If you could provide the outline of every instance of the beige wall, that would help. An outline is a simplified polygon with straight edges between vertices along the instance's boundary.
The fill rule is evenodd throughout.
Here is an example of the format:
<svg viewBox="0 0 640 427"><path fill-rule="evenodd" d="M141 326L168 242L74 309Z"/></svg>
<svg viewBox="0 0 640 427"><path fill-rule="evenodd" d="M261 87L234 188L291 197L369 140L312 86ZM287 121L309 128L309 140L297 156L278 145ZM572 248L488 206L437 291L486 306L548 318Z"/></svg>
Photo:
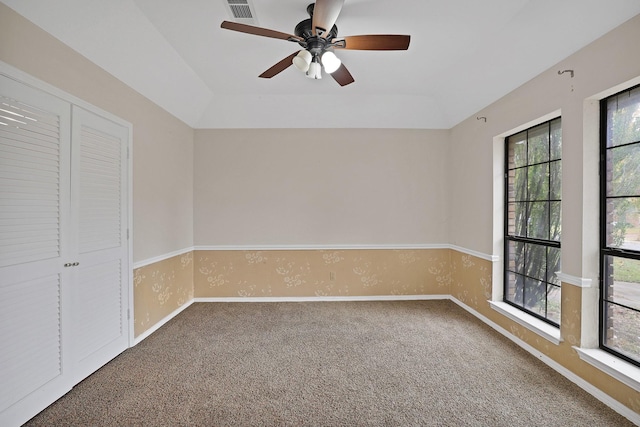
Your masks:
<svg viewBox="0 0 640 427"><path fill-rule="evenodd" d="M598 268L593 266L594 249L597 253L597 201L598 181L597 158L589 157L590 153L597 152L597 141L598 122L595 123L595 139L583 132L583 126L591 127L583 119L586 99L640 76L640 58L637 53L640 36L640 15L631 20L576 53L458 125L451 130L451 160L448 177L451 181L451 226L449 243L488 254L502 255L494 252L492 226L494 213L492 208L494 175L493 166L493 154L494 138L557 110L561 110L563 133L563 229L562 242L563 272L579 277L594 278ZM575 77L571 79L568 73L558 76L558 70L574 69ZM476 116L484 116L488 121L477 120Z"/></svg>
<svg viewBox="0 0 640 427"><path fill-rule="evenodd" d="M408 244L442 243L447 241L449 188L446 178L448 158L448 131L433 130L323 129L281 129L277 130L195 130L195 194L194 221L196 245L316 245Z"/></svg>
<svg viewBox="0 0 640 427"><path fill-rule="evenodd" d="M0 4L0 60L117 116L133 124L133 260L138 261L193 246L193 130L109 74L13 11L4 4Z"/></svg>
<svg viewBox="0 0 640 427"><path fill-rule="evenodd" d="M451 159L448 175L451 182L451 223L449 243L502 258L502 248L495 236L502 234L502 223L493 219L501 216L502 193L494 193L494 184L502 180L501 137L556 111L561 112L563 133L563 162L562 272L580 279L590 279L597 287L598 279L598 99L632 85L640 83L640 57L637 52L640 35L640 15L636 17L579 51L458 125L451 130ZM477 259L465 259L464 255L453 252L451 261L452 277L451 294L518 338L633 410L640 413L640 393L581 360L572 346L591 345L598 311L594 289L578 287L568 283L562 283L561 344L555 345L493 310L486 301L491 298L492 263ZM574 69L574 79L567 73L559 75L557 71ZM497 276L496 286L501 286L502 278ZM585 324L591 326L589 332L582 329ZM486 123L476 117L486 117Z"/></svg>

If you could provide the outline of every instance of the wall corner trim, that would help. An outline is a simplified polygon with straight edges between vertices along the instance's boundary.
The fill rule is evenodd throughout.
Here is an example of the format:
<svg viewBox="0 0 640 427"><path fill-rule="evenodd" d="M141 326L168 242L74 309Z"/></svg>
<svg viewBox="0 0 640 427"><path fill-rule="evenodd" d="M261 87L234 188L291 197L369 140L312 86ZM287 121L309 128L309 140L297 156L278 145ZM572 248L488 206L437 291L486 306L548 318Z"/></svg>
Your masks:
<svg viewBox="0 0 640 427"><path fill-rule="evenodd" d="M133 263L133 269L136 269L172 258L176 256L182 255L193 251L195 247L186 248L168 253Z"/></svg>
<svg viewBox="0 0 640 427"><path fill-rule="evenodd" d="M138 344L145 339L151 335L187 308L195 302L191 299L166 316L140 335L134 339L133 345L129 346L132 347Z"/></svg>
<svg viewBox="0 0 640 427"><path fill-rule="evenodd" d="M596 282L590 279L574 276L561 272L555 273L562 283L565 283L582 288L589 288L596 287Z"/></svg>
<svg viewBox="0 0 640 427"><path fill-rule="evenodd" d="M455 245L446 245L451 249L456 251L462 253L492 262L496 262L500 260L500 256L487 254L477 251L469 249Z"/></svg>

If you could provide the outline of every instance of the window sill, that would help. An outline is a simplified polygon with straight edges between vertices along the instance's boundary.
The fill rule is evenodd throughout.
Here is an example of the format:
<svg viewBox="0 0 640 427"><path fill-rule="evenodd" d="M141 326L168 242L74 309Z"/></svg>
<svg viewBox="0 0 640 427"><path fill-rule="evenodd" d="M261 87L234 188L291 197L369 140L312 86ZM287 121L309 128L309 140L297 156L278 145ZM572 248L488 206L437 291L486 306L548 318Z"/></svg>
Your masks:
<svg viewBox="0 0 640 427"><path fill-rule="evenodd" d="M506 303L497 301L488 301L491 307L496 311L544 338L558 346L561 341L560 329L538 319Z"/></svg>
<svg viewBox="0 0 640 427"><path fill-rule="evenodd" d="M573 347L579 355L580 359L605 372L626 385L637 391L640 391L640 368L634 365L616 357L600 349L590 349L575 347Z"/></svg>

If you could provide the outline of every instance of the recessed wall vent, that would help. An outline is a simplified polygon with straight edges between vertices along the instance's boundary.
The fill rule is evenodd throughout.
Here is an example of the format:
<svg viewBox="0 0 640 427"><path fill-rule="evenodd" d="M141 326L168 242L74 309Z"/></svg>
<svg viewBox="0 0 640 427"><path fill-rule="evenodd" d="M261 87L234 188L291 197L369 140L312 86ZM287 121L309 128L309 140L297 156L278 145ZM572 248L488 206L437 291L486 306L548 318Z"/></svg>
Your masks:
<svg viewBox="0 0 640 427"><path fill-rule="evenodd" d="M230 17L233 21L248 24L257 25L257 21L252 2L249 0L223 0L227 8Z"/></svg>

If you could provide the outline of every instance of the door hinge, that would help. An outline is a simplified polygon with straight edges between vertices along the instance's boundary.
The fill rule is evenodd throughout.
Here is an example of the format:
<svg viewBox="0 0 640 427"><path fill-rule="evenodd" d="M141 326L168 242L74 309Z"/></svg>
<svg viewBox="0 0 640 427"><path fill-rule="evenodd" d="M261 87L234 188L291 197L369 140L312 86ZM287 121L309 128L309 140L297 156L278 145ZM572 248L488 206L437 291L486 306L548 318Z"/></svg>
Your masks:
<svg viewBox="0 0 640 427"><path fill-rule="evenodd" d="M128 145L127 147L127 159L131 158L130 157L130 149Z"/></svg>
<svg viewBox="0 0 640 427"><path fill-rule="evenodd" d="M128 241L129 239L129 229L127 229L126 233L126 237Z"/></svg>
<svg viewBox="0 0 640 427"><path fill-rule="evenodd" d="M127 319L130 320L130 309L127 309Z"/></svg>

